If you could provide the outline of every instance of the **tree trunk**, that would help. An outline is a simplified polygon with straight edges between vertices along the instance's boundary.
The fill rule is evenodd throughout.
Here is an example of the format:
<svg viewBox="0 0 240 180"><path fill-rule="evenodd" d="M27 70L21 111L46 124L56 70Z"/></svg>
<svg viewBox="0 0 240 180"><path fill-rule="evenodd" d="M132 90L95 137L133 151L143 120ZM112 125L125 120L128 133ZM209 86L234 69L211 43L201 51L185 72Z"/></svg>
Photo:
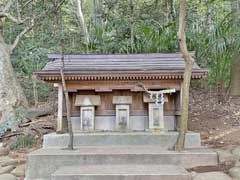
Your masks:
<svg viewBox="0 0 240 180"><path fill-rule="evenodd" d="M4 43L3 39L2 41L0 43L0 118L1 122L6 121L10 119L15 117L15 112L16 108L22 106L27 107L28 105L26 98L20 85L18 80L17 80L11 63L10 56L10 52L11 52L8 45Z"/></svg>
<svg viewBox="0 0 240 180"><path fill-rule="evenodd" d="M175 146L176 150L180 151L184 149L185 136L187 129L188 114L189 96L189 91L191 79L193 63L193 60L188 51L187 46L185 32L185 27L186 21L185 23L186 13L186 0L180 0L179 22L178 38L181 51L183 55L185 61L185 65L184 78L181 91L182 91L181 113L181 115L179 125L179 134L177 142Z"/></svg>
<svg viewBox="0 0 240 180"><path fill-rule="evenodd" d="M70 112L71 114L71 110L70 106L71 108L68 92L66 86L66 85L63 69L61 69L62 85L63 83L64 94L66 102L67 116L68 127L69 139L68 149L73 150L73 132L72 127L71 116Z"/></svg>
<svg viewBox="0 0 240 180"><path fill-rule="evenodd" d="M60 71L61 75L62 82L64 93L66 103L67 117L68 126L69 140L68 149L72 150L74 149L73 144L73 137L74 139L73 132L71 118L71 106L68 92L65 79L64 72L64 46L63 39L61 43L62 49L62 56L61 60L62 66Z"/></svg>
<svg viewBox="0 0 240 180"><path fill-rule="evenodd" d="M170 12L169 4L170 6L169 2L170 4L169 0L164 0L163 3L163 9L164 19L164 23L163 21L164 26L167 26L169 23L169 19L171 11Z"/></svg>
<svg viewBox="0 0 240 180"><path fill-rule="evenodd" d="M130 0L131 17L130 18L131 33L131 48L133 53L134 49L134 40L135 34L134 30L135 32L134 28L135 24L134 26L135 22L135 19L134 21L135 17L135 4L134 0Z"/></svg>
<svg viewBox="0 0 240 180"><path fill-rule="evenodd" d="M240 54L236 55L233 59L231 66L230 85L230 95L235 96L240 96L240 55L238 55Z"/></svg>
<svg viewBox="0 0 240 180"><path fill-rule="evenodd" d="M94 20L95 26L101 25L102 24L102 20L101 18L103 9L101 8L103 8L102 5L102 0L94 0L93 4L94 2Z"/></svg>
<svg viewBox="0 0 240 180"><path fill-rule="evenodd" d="M38 95L37 84L37 80L36 76L33 75L32 77L33 87L33 92L34 102L34 106L37 107L38 103Z"/></svg>
<svg viewBox="0 0 240 180"><path fill-rule="evenodd" d="M82 30L84 35L84 42L87 46L90 42L90 38L87 27L85 23L84 16L82 11L82 7L81 0L73 0L74 2L75 7L76 5L76 14L80 24Z"/></svg>
<svg viewBox="0 0 240 180"><path fill-rule="evenodd" d="M235 96L240 96L240 89L239 91L240 83L240 51L237 49L233 58L231 65L230 84L230 95ZM232 3L232 20L233 26L235 26L238 28L240 24L240 0L233 0Z"/></svg>
<svg viewBox="0 0 240 180"><path fill-rule="evenodd" d="M232 0L231 4L232 16L232 23L235 24L235 25L240 23L240 0Z"/></svg>
<svg viewBox="0 0 240 180"><path fill-rule="evenodd" d="M176 15L175 4L175 0L170 0L171 12L170 11L172 21L175 21L176 19Z"/></svg>

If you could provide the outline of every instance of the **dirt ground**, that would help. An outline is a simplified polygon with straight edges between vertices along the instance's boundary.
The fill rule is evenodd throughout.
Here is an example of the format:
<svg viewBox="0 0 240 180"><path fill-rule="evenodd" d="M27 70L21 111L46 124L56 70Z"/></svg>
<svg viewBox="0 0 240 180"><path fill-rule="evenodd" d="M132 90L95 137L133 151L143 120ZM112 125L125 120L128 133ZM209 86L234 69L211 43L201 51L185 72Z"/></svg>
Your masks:
<svg viewBox="0 0 240 180"><path fill-rule="evenodd" d="M218 101L218 97L214 90L213 92L210 91L205 91L201 89L192 89L190 95L190 114L188 125L189 130L201 133L202 143L209 146L214 147L223 147L221 148L232 146L240 145L240 97L224 97L224 101L220 103Z"/></svg>

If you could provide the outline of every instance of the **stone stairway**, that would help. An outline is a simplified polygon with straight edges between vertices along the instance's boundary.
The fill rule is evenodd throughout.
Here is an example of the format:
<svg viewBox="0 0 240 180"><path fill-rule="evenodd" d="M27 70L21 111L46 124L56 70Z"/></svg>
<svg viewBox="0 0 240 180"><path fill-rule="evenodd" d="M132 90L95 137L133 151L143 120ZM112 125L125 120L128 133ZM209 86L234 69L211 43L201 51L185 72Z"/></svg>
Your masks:
<svg viewBox="0 0 240 180"><path fill-rule="evenodd" d="M52 180L190 180L191 178L188 172L184 168L180 166L168 165L101 165L95 166L97 165L90 165L92 166L86 165L88 166L72 166L62 167L57 170L52 176Z"/></svg>
<svg viewBox="0 0 240 180"><path fill-rule="evenodd" d="M102 166L107 165L141 165L147 168L151 165L155 165L161 167L168 165L174 165L178 167L185 168L190 168L198 166L213 166L218 163L217 154L213 152L206 149L193 149L181 152L177 152L173 151L163 150L158 146L112 146L108 147L104 146L98 146L96 147L82 147L73 151L53 148L49 149L41 149L31 153L28 157L26 180L33 180L38 179L50 180L52 174L56 172L60 168L70 166L80 167L88 165L88 167L98 165ZM169 174L168 176L168 180L172 180ZM153 172L148 174L154 174Z"/></svg>
<svg viewBox="0 0 240 180"><path fill-rule="evenodd" d="M76 136L75 143L76 149L72 150L74 151L63 149L66 142L61 139L62 135L56 137L55 142L53 137L49 138L49 134L44 141L44 148L40 149L29 154L27 163L26 176L25 180L34 180L38 179L45 180L191 180L190 176L186 169L201 166L215 166L218 162L218 158L216 153L207 149L196 145L200 142L191 142L191 137L188 141L189 145L193 144L195 148L191 148L185 151L179 152L168 150L172 136L167 135L161 136L139 134L129 135L114 134L108 135L104 134L96 135L98 134L89 134L89 141L87 141L88 134ZM146 144L142 144L142 141L148 142ZM170 140L165 139L170 137Z"/></svg>

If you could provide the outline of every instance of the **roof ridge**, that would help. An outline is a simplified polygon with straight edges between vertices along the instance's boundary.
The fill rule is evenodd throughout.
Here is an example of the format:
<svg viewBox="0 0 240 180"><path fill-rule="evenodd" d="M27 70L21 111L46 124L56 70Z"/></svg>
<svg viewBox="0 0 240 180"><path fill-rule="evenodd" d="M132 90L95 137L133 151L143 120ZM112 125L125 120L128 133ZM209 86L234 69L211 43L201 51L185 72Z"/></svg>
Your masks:
<svg viewBox="0 0 240 180"><path fill-rule="evenodd" d="M106 59L108 57L121 58L126 57L124 58L130 57L128 58L135 57L140 57L144 58L155 57L174 57L182 57L182 53L181 52L177 52L171 53L166 52L162 53L143 53L125 54L97 54L93 53L79 54L65 54L64 57L67 58L77 59L86 58L91 58L91 56L98 57L100 59ZM59 59L63 56L60 54L48 54L48 58L53 59ZM193 57L195 54L195 52L190 52L190 53Z"/></svg>

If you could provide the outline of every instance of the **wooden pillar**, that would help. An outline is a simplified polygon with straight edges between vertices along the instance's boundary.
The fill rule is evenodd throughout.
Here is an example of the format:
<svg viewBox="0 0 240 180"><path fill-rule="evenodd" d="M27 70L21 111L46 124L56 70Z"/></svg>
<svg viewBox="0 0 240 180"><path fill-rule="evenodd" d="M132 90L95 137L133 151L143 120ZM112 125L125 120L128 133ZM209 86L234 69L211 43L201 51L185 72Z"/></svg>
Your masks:
<svg viewBox="0 0 240 180"><path fill-rule="evenodd" d="M57 83L58 91L58 107L57 122L57 133L63 133L63 97L64 99L63 90L63 86L59 83L58 85Z"/></svg>

